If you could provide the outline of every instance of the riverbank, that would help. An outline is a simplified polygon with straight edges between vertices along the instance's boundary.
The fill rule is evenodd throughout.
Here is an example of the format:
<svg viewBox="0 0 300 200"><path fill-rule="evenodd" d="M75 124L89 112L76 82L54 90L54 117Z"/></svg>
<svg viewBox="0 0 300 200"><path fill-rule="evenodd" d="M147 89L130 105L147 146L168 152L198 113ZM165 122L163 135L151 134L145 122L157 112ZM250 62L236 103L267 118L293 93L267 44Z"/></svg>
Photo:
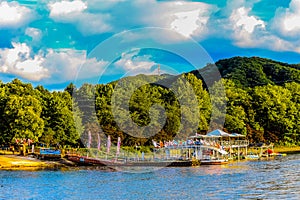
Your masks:
<svg viewBox="0 0 300 200"><path fill-rule="evenodd" d="M55 169L65 167L65 165L60 161L42 161L32 157L28 157L13 155L0 155L0 170L32 170L51 169Z"/></svg>
<svg viewBox="0 0 300 200"><path fill-rule="evenodd" d="M274 151L280 153L288 153L286 154L300 153L300 146L297 146L293 147L274 147Z"/></svg>

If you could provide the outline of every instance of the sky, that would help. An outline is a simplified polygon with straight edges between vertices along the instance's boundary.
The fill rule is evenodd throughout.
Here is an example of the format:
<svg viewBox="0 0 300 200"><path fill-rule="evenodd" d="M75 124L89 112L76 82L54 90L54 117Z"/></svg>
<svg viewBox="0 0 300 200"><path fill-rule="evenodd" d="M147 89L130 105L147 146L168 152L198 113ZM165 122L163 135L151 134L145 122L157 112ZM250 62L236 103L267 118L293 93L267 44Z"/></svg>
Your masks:
<svg viewBox="0 0 300 200"><path fill-rule="evenodd" d="M283 1L279 0L266 0L172 1L138 0L39 0L26 0L14 1L0 0L0 81L8 82L16 78L31 83L35 86L41 85L50 90L62 90L71 82L79 85L85 82L94 83L106 83L127 75L164 73L177 74L190 71L221 59L237 56L258 56L288 63L300 63L300 0Z"/></svg>

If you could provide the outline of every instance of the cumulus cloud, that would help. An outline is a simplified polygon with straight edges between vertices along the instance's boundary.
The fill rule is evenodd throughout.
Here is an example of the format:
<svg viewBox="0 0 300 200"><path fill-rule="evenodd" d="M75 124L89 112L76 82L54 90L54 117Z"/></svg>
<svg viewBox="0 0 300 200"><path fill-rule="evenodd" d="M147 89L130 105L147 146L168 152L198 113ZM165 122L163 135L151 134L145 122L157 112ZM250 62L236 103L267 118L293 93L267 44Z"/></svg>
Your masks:
<svg viewBox="0 0 300 200"><path fill-rule="evenodd" d="M106 21L110 18L110 15L106 14L97 14L85 13L80 17L78 17L78 24L76 25L79 31L84 35L91 35L100 34L106 32L110 32L112 28Z"/></svg>
<svg viewBox="0 0 300 200"><path fill-rule="evenodd" d="M117 69L124 71L129 74L131 75L144 74L154 74L154 71L153 66L157 64L153 61L152 62L150 56L146 55L141 56L139 55L140 51L139 49L135 49L134 51L128 52L122 54L121 58L114 63Z"/></svg>
<svg viewBox="0 0 300 200"><path fill-rule="evenodd" d="M3 73L15 75L33 81L44 81L50 83L57 83L64 82L70 80L74 80L77 76L79 71L79 78L88 78L96 76L100 74L107 63L106 61L98 61L95 59L88 59L86 56L86 51L75 50L71 49L66 49L58 51L54 51L53 49L48 49L47 52L38 52L36 55L27 44L23 43L12 43L13 48L0 49L0 72Z"/></svg>
<svg viewBox="0 0 300 200"><path fill-rule="evenodd" d="M144 3L139 2L132 5L134 10L137 10L138 17L132 16L133 19L137 19L136 21L143 26L148 27L158 27L167 28L176 31L186 37L194 37L199 38L204 36L207 32L206 28L206 24L211 14L217 10L216 6L211 5L206 3L198 2L180 2L176 1L164 2L148 1L142 2Z"/></svg>
<svg viewBox="0 0 300 200"><path fill-rule="evenodd" d="M265 30L265 22L254 16L248 14L251 10L251 8L240 7L232 11L232 12L229 18L228 18L230 26L232 29L232 38L236 40L236 44L237 44L242 47L254 47L260 44L260 39L258 40L257 36L262 34Z"/></svg>
<svg viewBox="0 0 300 200"><path fill-rule="evenodd" d="M90 78L99 76L103 71L104 68L107 64L107 62L102 60L98 61L94 58L88 59L86 56L86 51L69 49L62 49L59 51L50 50L45 57L45 60L43 64L51 73L51 78L59 82L68 81L66 80L83 79Z"/></svg>
<svg viewBox="0 0 300 200"><path fill-rule="evenodd" d="M84 35L89 35L100 34L104 32L108 31L112 28L105 22L110 18L109 14L96 13L92 13L86 12L87 8L87 3L79 0L74 1L63 1L59 2L49 3L48 6L50 10L50 18L51 18L58 22L69 23L74 24L80 32Z"/></svg>
<svg viewBox="0 0 300 200"><path fill-rule="evenodd" d="M300 26L298 22L300 19L300 0L294 0L290 1L289 8L278 8L272 21L263 21L260 17L255 15L254 6L260 0L227 0L226 6L220 7L212 4L200 2L170 1L136 1L116 0L100 3L95 0L80 0L70 1L64 0L59 2L49 3L50 17L58 22L71 23L85 36L106 33L118 33L122 31L136 28L151 27L158 27L170 29L180 33L183 37L176 34L159 35L162 43L176 43L181 42L190 37L198 41L215 37L232 41L235 46L246 48L260 48L269 49L277 51L292 51L299 52L299 48L290 42L299 43ZM137 34L131 37L147 37L147 35L140 36ZM150 34L149 38L152 38Z"/></svg>
<svg viewBox="0 0 300 200"><path fill-rule="evenodd" d="M274 51L288 51L299 52L299 48L296 47L295 43L290 42L289 39L282 37L276 33L268 21L264 21L257 16L253 15L253 6L259 1L253 0L254 1L234 0L229 0L224 8L221 9L210 17L207 23L209 33L207 37L215 38L213 37L229 40L236 46L244 48L257 48L268 49Z"/></svg>
<svg viewBox="0 0 300 200"><path fill-rule="evenodd" d="M213 13L208 20L207 25L209 32L206 37L214 37L229 40L236 45L240 47L256 47L260 45L260 41L257 40L258 35L266 35L266 23L258 17L252 14L251 15L252 7L256 1L232 0L228 0L226 5L224 8L220 8L217 12Z"/></svg>
<svg viewBox="0 0 300 200"><path fill-rule="evenodd" d="M25 31L25 35L29 36L31 38L31 42L34 46L34 44L39 44L41 39L42 39L42 31L40 29L29 27L27 27Z"/></svg>
<svg viewBox="0 0 300 200"><path fill-rule="evenodd" d="M59 2L49 3L50 13L50 17L56 18L63 17L69 14L80 13L87 8L87 4L79 0L74 0L76 1L63 1Z"/></svg>
<svg viewBox="0 0 300 200"><path fill-rule="evenodd" d="M24 43L12 43L13 48L8 49L8 48L0 50L0 72L3 73L12 74L17 75L30 80L36 81L49 77L49 73L48 69L44 68L42 65L43 61L44 63L44 58L40 55L31 56L31 49Z"/></svg>
<svg viewBox="0 0 300 200"><path fill-rule="evenodd" d="M217 10L215 6L200 2L177 2L179 1L171 2L156 2L150 1L149 5L145 5L137 4L138 8L142 11L141 14L141 22L146 26L156 26L165 28L169 28L176 31L181 34L187 37L200 37L206 33L206 24L211 14Z"/></svg>
<svg viewBox="0 0 300 200"><path fill-rule="evenodd" d="M26 7L22 6L21 6L16 2L9 2L3 1L1 2L0 3L0 28L19 28L27 24L33 19L34 15L33 11Z"/></svg>
<svg viewBox="0 0 300 200"><path fill-rule="evenodd" d="M109 31L114 33L138 27L159 27L172 29L185 36L188 37L192 36L199 37L205 33L205 26L210 15L210 14L216 10L216 6L200 2L181 2L175 1L168 2L146 1L131 1L117 0L100 3L94 0L89 0L85 2L78 0L70 2L68 1L57 2L48 4L50 11L50 17L58 22L70 23L75 25L82 34L87 35L91 35L98 34Z"/></svg>
<svg viewBox="0 0 300 200"><path fill-rule="evenodd" d="M171 29L172 29L187 37L188 37L192 36L197 29L200 29L200 31L204 29L209 17L207 16L202 17L198 15L202 12L201 11L199 8L198 10L194 10L192 11L175 13L176 18L171 24Z"/></svg>
<svg viewBox="0 0 300 200"><path fill-rule="evenodd" d="M236 28L238 28L248 32L249 33L253 33L254 29L258 26L265 28L265 23L261 20L254 16L249 16L249 11L250 11L249 7L248 9L244 7L241 7L233 11L230 17L230 20Z"/></svg>
<svg viewBox="0 0 300 200"><path fill-rule="evenodd" d="M292 39L297 39L299 38L300 30L300 23L299 25L300 17L300 1L298 0L292 0L290 3L288 8L283 8L281 7L276 10L276 13L273 20L272 21L272 28L276 30L281 36Z"/></svg>
<svg viewBox="0 0 300 200"><path fill-rule="evenodd" d="M243 3L243 0L236 0L234 5L232 2L226 5L233 9L229 16L227 14L227 18L218 22L222 22L215 26L220 30L226 31L229 36L229 39L233 41L234 44L240 47L247 48L259 48L268 49L274 51L288 51L299 52L299 48L295 43L290 41L291 38L283 37L277 34L274 30L274 24L280 24L280 32L282 33L288 30L285 24L289 24L292 19L292 25L288 28L292 28L293 35L296 33L294 31L300 31L300 25L297 29L298 24L294 20L298 15L294 13L299 13L299 21L300 19L300 1L298 0L299 5L292 1L289 8L285 10L284 15L289 17L283 17L282 12L279 12L284 8L279 8L273 20L273 25L271 21L269 23L262 20L258 17L250 14L253 8L255 1L250 2L250 4ZM300 41L298 37L296 44ZM289 13L293 10L293 14ZM246 4L249 7L245 7ZM280 15L280 18L277 17Z"/></svg>

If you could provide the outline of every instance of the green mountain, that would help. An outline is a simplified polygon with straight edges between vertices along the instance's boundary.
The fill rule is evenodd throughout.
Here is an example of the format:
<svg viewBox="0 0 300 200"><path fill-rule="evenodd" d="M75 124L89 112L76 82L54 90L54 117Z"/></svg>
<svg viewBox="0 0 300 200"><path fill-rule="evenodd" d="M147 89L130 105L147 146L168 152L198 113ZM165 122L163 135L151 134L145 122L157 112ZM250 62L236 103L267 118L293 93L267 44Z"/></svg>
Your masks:
<svg viewBox="0 0 300 200"><path fill-rule="evenodd" d="M269 84L276 85L282 85L287 82L300 82L300 64L289 64L268 59L257 57L234 57L232 58L219 60L215 64L218 68L222 77L234 81L237 86L248 87L252 87L256 86ZM200 70L196 70L191 72L199 78L202 79L201 74L210 72L211 64L210 64Z"/></svg>

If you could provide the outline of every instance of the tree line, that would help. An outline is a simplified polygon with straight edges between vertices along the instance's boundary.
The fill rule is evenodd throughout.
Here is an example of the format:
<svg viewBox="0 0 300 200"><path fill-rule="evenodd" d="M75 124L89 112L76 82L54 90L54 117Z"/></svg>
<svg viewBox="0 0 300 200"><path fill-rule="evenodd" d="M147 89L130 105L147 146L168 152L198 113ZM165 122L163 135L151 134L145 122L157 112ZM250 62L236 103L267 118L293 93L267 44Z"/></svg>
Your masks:
<svg viewBox="0 0 300 200"><path fill-rule="evenodd" d="M223 78L208 89L201 78L201 73L195 71L177 76L163 75L159 76L141 75L126 78L106 84L84 84L78 89L72 83L67 86L64 91L55 91L51 92L41 86L33 88L31 84L22 82L16 79L9 83L0 83L0 143L14 143L15 139L26 138L50 145L59 144L65 146L84 146L88 141L88 132L92 132L92 146L97 144L97 134L104 143L107 135L111 136L112 142L116 143L118 137L122 138L122 145L151 145L153 139L157 141L169 141L175 138L183 139L197 132L205 134L209 129L218 128L218 124L211 123L212 112L217 113L216 117L225 118L224 130L246 135L250 142L273 142L288 145L300 145L300 101L299 66L286 64L260 58L243 58L237 57L216 62ZM225 88L225 101L221 96L211 94L217 94L222 86ZM220 106L212 105L212 99Z"/></svg>

